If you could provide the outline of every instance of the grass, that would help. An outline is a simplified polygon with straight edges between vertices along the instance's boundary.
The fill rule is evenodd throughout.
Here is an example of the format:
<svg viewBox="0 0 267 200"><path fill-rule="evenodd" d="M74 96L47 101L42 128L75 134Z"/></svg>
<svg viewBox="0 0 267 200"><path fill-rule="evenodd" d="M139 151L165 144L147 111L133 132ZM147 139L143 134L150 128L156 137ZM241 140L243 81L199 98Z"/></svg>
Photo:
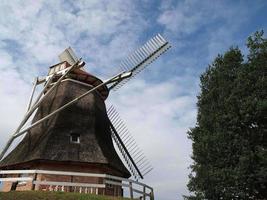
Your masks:
<svg viewBox="0 0 267 200"><path fill-rule="evenodd" d="M84 194L77 193L59 192L53 192L33 191L13 191L11 192L0 192L0 200L130 200L127 198L123 198L104 196L100 195Z"/></svg>

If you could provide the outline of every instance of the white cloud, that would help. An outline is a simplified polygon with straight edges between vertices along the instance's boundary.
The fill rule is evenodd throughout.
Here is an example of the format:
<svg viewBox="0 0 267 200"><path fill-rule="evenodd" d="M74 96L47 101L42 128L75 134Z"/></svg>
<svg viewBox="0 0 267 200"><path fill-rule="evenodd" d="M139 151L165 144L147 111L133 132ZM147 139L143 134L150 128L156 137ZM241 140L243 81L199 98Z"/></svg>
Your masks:
<svg viewBox="0 0 267 200"><path fill-rule="evenodd" d="M203 25L213 25L213 23L218 23L219 26L223 26L232 24L238 26L241 22L246 20L247 7L240 5L240 9L239 12L236 12L235 8L229 9L228 5L224 2L220 2L208 1L202 2L195 0L189 0L187 1L182 1L178 2L174 7L173 4L165 5L165 3L162 3L162 12L158 19L158 22L166 27L166 29L176 33L176 35L183 34L190 34L196 31L203 31L199 30L205 26Z"/></svg>
<svg viewBox="0 0 267 200"><path fill-rule="evenodd" d="M12 67L12 62L13 64L12 60L12 56L8 54L8 53L4 51L0 51L0 59L1 57L0 63L0 67L4 67L9 66L7 67Z"/></svg>
<svg viewBox="0 0 267 200"><path fill-rule="evenodd" d="M3 147L4 143L7 139L11 132L19 122L21 120L26 109L25 105L27 100L26 99L30 92L30 86L23 81L22 81L20 76L17 71L13 69L8 69L10 70L1 71L0 88L0 111L1 115L0 119L0 131L1 129L0 135L1 139L0 144L1 148Z"/></svg>
<svg viewBox="0 0 267 200"><path fill-rule="evenodd" d="M204 19L208 17L208 13L204 12L203 8L206 8L206 6L200 6L206 3L200 2L202 3L197 3L197 1L180 1L182 2L177 2L177 6L173 6L173 4L166 5L165 3L162 3L162 10L163 10L162 14L158 17L158 22L166 27L166 29L177 33L177 35L183 33L187 34L191 33L195 31L199 28L205 23L207 23L208 22Z"/></svg>
<svg viewBox="0 0 267 200"><path fill-rule="evenodd" d="M161 7L161 13L158 17L157 22L165 28L166 35L167 35L181 43L180 46L184 46L186 45L189 47L194 46L196 51L199 53L203 51L207 54L207 58L202 58L202 60L206 59L206 63L210 63L218 53L222 53L227 50L231 46L239 46L244 49L244 38L240 37L240 30L245 27L255 15L267 2L259 1L257 4L248 2L244 4L243 2L215 1L206 1L188 0L186 1L181 1L169 3L162 2ZM189 37L193 35L199 39L197 41ZM192 44L192 41L197 42L197 44Z"/></svg>

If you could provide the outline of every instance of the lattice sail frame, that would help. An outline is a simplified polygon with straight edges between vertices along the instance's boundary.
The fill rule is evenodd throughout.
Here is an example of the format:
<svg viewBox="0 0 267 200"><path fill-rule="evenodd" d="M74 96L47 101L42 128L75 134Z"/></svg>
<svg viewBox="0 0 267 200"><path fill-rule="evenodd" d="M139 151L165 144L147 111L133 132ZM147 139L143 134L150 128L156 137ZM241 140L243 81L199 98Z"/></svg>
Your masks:
<svg viewBox="0 0 267 200"><path fill-rule="evenodd" d="M107 113L111 123L110 128L112 133L112 137L117 147L129 170L134 178L138 180L139 178L143 179L145 175L149 173L153 168L141 149L140 148L128 130L124 122L120 117L114 106L110 106L108 109Z"/></svg>
<svg viewBox="0 0 267 200"><path fill-rule="evenodd" d="M129 78L121 80L117 82L116 82L110 86L109 87L110 90L114 89L116 90L123 86L124 84L134 77L154 61L162 54L168 50L171 46L168 41L167 41L159 34L156 35L156 36L152 38L142 46L131 54L125 59L121 62L119 66L122 71L125 71L133 73L132 74Z"/></svg>

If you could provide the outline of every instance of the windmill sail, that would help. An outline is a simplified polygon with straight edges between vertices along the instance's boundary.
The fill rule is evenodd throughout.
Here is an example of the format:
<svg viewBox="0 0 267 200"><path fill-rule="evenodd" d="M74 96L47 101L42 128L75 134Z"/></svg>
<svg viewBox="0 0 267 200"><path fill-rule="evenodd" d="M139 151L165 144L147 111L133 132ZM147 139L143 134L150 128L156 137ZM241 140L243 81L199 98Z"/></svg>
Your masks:
<svg viewBox="0 0 267 200"><path fill-rule="evenodd" d="M120 63L120 68L122 71L126 71L131 72L132 75L128 78L126 79L122 79L114 83L110 86L109 85L109 90L115 89L119 89L122 86L128 81L144 69L151 63L155 60L162 54L170 48L172 46L159 34L152 38L141 47L135 51Z"/></svg>
<svg viewBox="0 0 267 200"><path fill-rule="evenodd" d="M120 118L119 114L118 113L112 105L108 110L107 112L110 120L110 127L112 135L113 140L117 146L120 153L133 177L138 180L139 178L143 179L145 175L151 171L153 169L142 151L138 146L126 127L124 123Z"/></svg>

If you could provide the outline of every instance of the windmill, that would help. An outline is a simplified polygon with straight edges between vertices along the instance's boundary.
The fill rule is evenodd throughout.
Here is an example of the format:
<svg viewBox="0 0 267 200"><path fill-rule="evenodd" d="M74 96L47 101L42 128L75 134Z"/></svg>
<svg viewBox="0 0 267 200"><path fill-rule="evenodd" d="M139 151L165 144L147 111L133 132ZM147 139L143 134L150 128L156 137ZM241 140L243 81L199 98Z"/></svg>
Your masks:
<svg viewBox="0 0 267 200"><path fill-rule="evenodd" d="M109 174L125 178L134 177L136 180L143 179L146 174L150 172L152 168L148 161L127 129L113 105L106 110L105 102L110 92L117 90L134 77L163 53L169 49L170 45L162 36L158 34L130 55L120 63L121 72L104 81L85 71L84 67L85 63L74 54L73 50L69 47L64 52L59 55L60 63L51 66L46 77L39 77L35 79L33 88L25 116L6 144L0 155L0 170L7 169L51 169L56 170L64 168L66 170ZM10 147L14 139L23 135L25 135L21 142L7 155L5 155ZM43 87L39 95L33 98L37 86L43 84ZM33 115L32 123L26 128L25 125ZM114 147L115 143L117 152Z"/></svg>

